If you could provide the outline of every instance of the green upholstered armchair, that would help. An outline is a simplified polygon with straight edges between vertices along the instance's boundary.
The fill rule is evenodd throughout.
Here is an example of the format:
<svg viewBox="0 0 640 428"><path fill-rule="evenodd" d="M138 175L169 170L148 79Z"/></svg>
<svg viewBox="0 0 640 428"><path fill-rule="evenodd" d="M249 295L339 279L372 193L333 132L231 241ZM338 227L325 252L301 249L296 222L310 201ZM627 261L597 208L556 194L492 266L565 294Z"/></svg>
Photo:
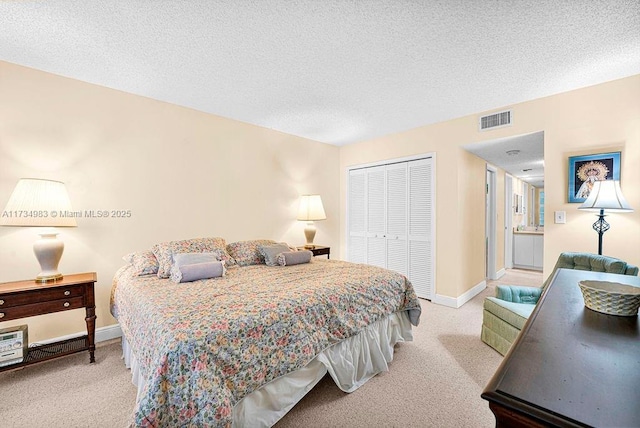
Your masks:
<svg viewBox="0 0 640 428"><path fill-rule="evenodd" d="M562 268L632 275L638 275L639 268L615 258L587 253L563 252L559 257L553 270L541 288L510 285L497 285L496 290L496 296L485 298L483 308L483 322L481 336L482 341L497 350L500 354L505 355L521 330L532 312L540 296L551 280L557 269Z"/></svg>

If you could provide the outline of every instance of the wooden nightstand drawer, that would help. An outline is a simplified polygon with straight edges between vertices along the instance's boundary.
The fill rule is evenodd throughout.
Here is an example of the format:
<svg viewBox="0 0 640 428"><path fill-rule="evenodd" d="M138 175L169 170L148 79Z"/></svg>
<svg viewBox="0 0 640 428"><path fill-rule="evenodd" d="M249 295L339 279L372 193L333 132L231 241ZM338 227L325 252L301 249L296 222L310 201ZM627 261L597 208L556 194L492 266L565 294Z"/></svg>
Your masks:
<svg viewBox="0 0 640 428"><path fill-rule="evenodd" d="M81 308L85 308L84 297L82 296L81 296L71 298L16 306L0 309L0 321L5 321L43 314Z"/></svg>
<svg viewBox="0 0 640 428"><path fill-rule="evenodd" d="M0 294L0 312L6 308L41 302L49 302L53 300L64 299L68 299L79 296L83 296L85 292L85 287L82 285L73 285L59 288L36 290L11 294Z"/></svg>

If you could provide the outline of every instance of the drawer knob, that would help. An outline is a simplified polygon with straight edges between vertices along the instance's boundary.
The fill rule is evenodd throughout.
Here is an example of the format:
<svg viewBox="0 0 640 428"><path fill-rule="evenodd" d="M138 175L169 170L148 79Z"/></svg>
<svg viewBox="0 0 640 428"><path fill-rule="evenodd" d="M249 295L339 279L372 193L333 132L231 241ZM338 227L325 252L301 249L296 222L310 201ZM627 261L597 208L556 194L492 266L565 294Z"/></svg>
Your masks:
<svg viewBox="0 0 640 428"><path fill-rule="evenodd" d="M68 290L65 290L64 293L65 296L68 296L72 293Z"/></svg>
<svg viewBox="0 0 640 428"><path fill-rule="evenodd" d="M3 318L4 318L5 314L4 313L0 313L0 319Z"/></svg>
<svg viewBox="0 0 640 428"><path fill-rule="evenodd" d="M65 307L69 307L70 305L70 303L68 302L66 302L62 305Z"/></svg>
<svg viewBox="0 0 640 428"><path fill-rule="evenodd" d="M0 299L0 305L3 305L4 304L4 300Z"/></svg>

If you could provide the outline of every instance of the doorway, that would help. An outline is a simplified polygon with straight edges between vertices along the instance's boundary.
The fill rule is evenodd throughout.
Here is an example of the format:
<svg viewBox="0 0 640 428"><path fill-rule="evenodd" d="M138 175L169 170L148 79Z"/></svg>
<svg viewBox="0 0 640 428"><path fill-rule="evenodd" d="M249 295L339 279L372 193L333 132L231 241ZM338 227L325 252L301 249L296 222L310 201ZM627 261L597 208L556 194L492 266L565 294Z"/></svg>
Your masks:
<svg viewBox="0 0 640 428"><path fill-rule="evenodd" d="M505 192L504 215L505 223L504 227L505 231L504 236L504 254L505 258L504 263L505 268L509 269L513 268L513 211L513 177L509 174L505 174Z"/></svg>
<svg viewBox="0 0 640 428"><path fill-rule="evenodd" d="M496 242L497 203L496 196L496 177L497 169L487 164L486 175L486 196L485 200L486 214L485 236L486 248L486 278L493 280L497 279L496 264L496 251L497 253Z"/></svg>

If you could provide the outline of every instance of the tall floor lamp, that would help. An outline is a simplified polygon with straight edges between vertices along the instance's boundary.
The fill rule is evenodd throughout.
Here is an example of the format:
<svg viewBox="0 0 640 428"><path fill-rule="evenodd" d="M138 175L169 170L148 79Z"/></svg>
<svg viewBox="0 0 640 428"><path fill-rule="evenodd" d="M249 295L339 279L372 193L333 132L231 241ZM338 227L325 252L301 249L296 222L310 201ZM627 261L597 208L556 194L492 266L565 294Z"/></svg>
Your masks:
<svg viewBox="0 0 640 428"><path fill-rule="evenodd" d="M605 210L609 211L625 213L626 212L633 212L633 210L629 205L623 195L620 188L620 184L618 180L606 180L604 181L596 181L588 197L585 201L578 209L595 211L599 210L598 218L592 227L598 234L598 254L602 256L602 247L603 235L611 226L605 221Z"/></svg>
<svg viewBox="0 0 640 428"><path fill-rule="evenodd" d="M36 282L44 283L61 279L63 275L58 271L58 265L64 250L64 243L56 238L58 233L53 227L73 227L77 226L75 218L64 183L58 181L29 178L22 178L18 182L0 218L0 225L5 226L36 227L45 227L40 234L41 238L34 243L33 249L36 257L40 264L41 271L36 278Z"/></svg>

